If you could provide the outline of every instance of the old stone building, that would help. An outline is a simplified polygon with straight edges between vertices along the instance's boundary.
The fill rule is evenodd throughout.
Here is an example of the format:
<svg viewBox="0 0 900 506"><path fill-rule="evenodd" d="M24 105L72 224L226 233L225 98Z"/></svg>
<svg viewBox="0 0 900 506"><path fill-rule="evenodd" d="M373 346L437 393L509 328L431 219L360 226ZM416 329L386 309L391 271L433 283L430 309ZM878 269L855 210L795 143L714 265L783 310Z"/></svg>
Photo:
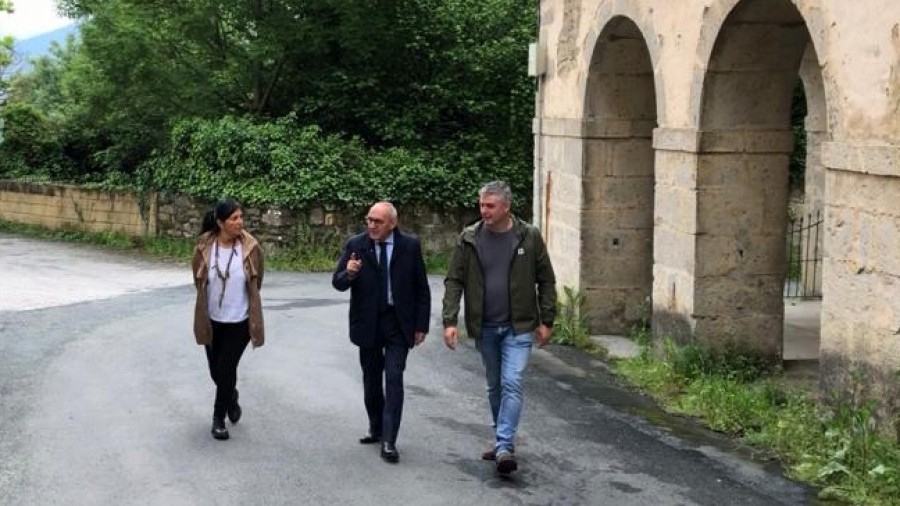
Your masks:
<svg viewBox="0 0 900 506"><path fill-rule="evenodd" d="M900 5L891 0L541 0L539 42L531 64L539 83L535 121L535 221L544 229L560 282L584 293L593 332L622 333L650 300L654 335L750 349L780 361L783 341L789 158L795 146L789 117L798 78L807 97L805 210L824 212L820 362L823 392L834 393L861 386L880 403L883 420L897 416L900 359Z"/></svg>

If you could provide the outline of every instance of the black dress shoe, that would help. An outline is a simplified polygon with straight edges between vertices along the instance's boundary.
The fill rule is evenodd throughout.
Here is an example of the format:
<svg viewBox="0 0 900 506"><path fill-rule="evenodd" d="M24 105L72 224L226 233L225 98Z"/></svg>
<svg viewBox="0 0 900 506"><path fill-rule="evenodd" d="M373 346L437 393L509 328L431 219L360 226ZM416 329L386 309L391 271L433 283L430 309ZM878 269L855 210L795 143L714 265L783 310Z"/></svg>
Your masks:
<svg viewBox="0 0 900 506"><path fill-rule="evenodd" d="M225 425L224 417L220 418L214 416L211 431L211 433L214 438L218 440L226 440L230 438L229 433Z"/></svg>
<svg viewBox="0 0 900 506"><path fill-rule="evenodd" d="M375 444L381 441L380 435L374 435L370 433L359 439L359 444Z"/></svg>
<svg viewBox="0 0 900 506"><path fill-rule="evenodd" d="M242 410L238 402L239 397L239 393L237 389L235 389L233 398L231 406L228 407L226 411L228 419L230 420L232 424L236 424L240 419L242 415Z"/></svg>
<svg viewBox="0 0 900 506"><path fill-rule="evenodd" d="M392 463L397 463L399 460L399 453L396 448L394 443L387 442L383 442L381 450L381 458L387 462Z"/></svg>

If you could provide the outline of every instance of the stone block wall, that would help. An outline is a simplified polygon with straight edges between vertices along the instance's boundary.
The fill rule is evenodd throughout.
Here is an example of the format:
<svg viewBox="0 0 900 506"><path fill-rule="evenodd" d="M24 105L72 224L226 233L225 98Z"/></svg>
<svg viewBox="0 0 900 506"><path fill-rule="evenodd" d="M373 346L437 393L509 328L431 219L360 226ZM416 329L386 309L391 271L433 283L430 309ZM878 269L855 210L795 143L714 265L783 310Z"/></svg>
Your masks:
<svg viewBox="0 0 900 506"><path fill-rule="evenodd" d="M641 273L620 267L624 261L601 252L620 229L607 211L622 210L621 202L643 203L648 194L636 179L625 185L604 176L653 163L652 316L654 336L717 344L733 343L779 362L783 356L783 290L786 271L787 180L789 159L793 153L792 100L799 79L805 92L807 164L803 214L824 213L824 236L814 246L824 251L823 269L815 274L823 289L820 354L823 394L876 401L881 420L900 420L900 68L900 4L895 0L870 0L864 3L826 0L540 0L539 59L544 63L538 86L535 126L537 218L547 238L560 284L597 294L598 316L611 321L627 313L628 297L616 293L624 277L641 286ZM620 125L654 124L652 148L637 142L647 135L622 136ZM614 156L613 144L629 136L637 158ZM628 253L629 260L643 256L638 248ZM559 193L550 183L569 189Z"/></svg>
<svg viewBox="0 0 900 506"><path fill-rule="evenodd" d="M0 219L52 229L68 228L93 232L111 231L138 237L156 231L156 199L150 196L144 203L133 193L82 189L74 186L53 184L38 184L5 180L0 182Z"/></svg>
<svg viewBox="0 0 900 506"><path fill-rule="evenodd" d="M245 228L256 236L268 251L284 251L309 245L325 246L340 245L348 236L365 230L364 218L368 209L327 209L320 207L301 210L296 210L273 207L248 207L244 208ZM450 251L463 227L478 218L477 209L463 209L441 210L422 207L408 208L399 207L399 229L417 235L421 239L424 251L431 253ZM158 210L158 235L178 238L194 238L200 233L203 215L207 212L208 202L179 195L160 194Z"/></svg>
<svg viewBox="0 0 900 506"><path fill-rule="evenodd" d="M202 219L208 208L208 203L202 200L168 193L153 194L146 197L145 212L141 212L142 199L133 193L90 190L67 185L25 183L14 181L0 181L0 219L52 229L68 228L93 232L117 232L136 237L157 235L166 237L190 239L197 237L201 229ZM267 251L284 251L311 245L334 247L340 245L347 236L365 230L364 217L367 210L327 210L320 207L304 210L295 210L270 207L244 207L245 227L258 238ZM477 208L444 210L417 207L398 209L400 229L420 236L425 252L433 253L450 251L462 227L478 218Z"/></svg>
<svg viewBox="0 0 900 506"><path fill-rule="evenodd" d="M832 143L826 146L823 157L829 170L826 177L826 217L824 277L820 366L824 394L846 398L877 399L878 418L900 420L900 290L900 178L884 175L900 166L900 149L881 146L843 146Z"/></svg>

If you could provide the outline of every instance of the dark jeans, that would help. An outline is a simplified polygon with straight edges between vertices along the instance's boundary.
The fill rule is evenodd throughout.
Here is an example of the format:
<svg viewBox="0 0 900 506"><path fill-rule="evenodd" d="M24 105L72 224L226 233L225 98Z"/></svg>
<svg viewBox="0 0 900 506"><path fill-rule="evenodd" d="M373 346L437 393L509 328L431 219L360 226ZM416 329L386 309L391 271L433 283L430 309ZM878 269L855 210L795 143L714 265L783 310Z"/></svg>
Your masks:
<svg viewBox="0 0 900 506"><path fill-rule="evenodd" d="M205 346L211 378L216 385L216 393L213 417L224 418L227 409L233 402L237 377L237 368L241 357L250 339L248 320L237 323L224 323L212 321L212 344Z"/></svg>
<svg viewBox="0 0 900 506"><path fill-rule="evenodd" d="M405 369L409 347L401 332L397 318L392 309L380 315L375 348L359 348L360 363L363 375L364 401L369 420L370 430L373 435L381 437L382 441L395 443L399 432L404 398L403 373Z"/></svg>

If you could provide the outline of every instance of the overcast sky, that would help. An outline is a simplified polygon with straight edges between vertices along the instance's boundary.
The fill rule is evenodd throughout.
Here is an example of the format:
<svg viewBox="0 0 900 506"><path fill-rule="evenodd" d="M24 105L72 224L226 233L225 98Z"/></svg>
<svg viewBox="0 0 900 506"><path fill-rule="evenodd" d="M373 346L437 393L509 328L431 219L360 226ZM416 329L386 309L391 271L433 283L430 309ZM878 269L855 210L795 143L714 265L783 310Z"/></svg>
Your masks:
<svg viewBox="0 0 900 506"><path fill-rule="evenodd" d="M56 0L13 0L15 12L11 15L5 14L0 14L0 35L11 35L17 39L23 39L49 32L73 22L67 18L61 17L56 13Z"/></svg>

